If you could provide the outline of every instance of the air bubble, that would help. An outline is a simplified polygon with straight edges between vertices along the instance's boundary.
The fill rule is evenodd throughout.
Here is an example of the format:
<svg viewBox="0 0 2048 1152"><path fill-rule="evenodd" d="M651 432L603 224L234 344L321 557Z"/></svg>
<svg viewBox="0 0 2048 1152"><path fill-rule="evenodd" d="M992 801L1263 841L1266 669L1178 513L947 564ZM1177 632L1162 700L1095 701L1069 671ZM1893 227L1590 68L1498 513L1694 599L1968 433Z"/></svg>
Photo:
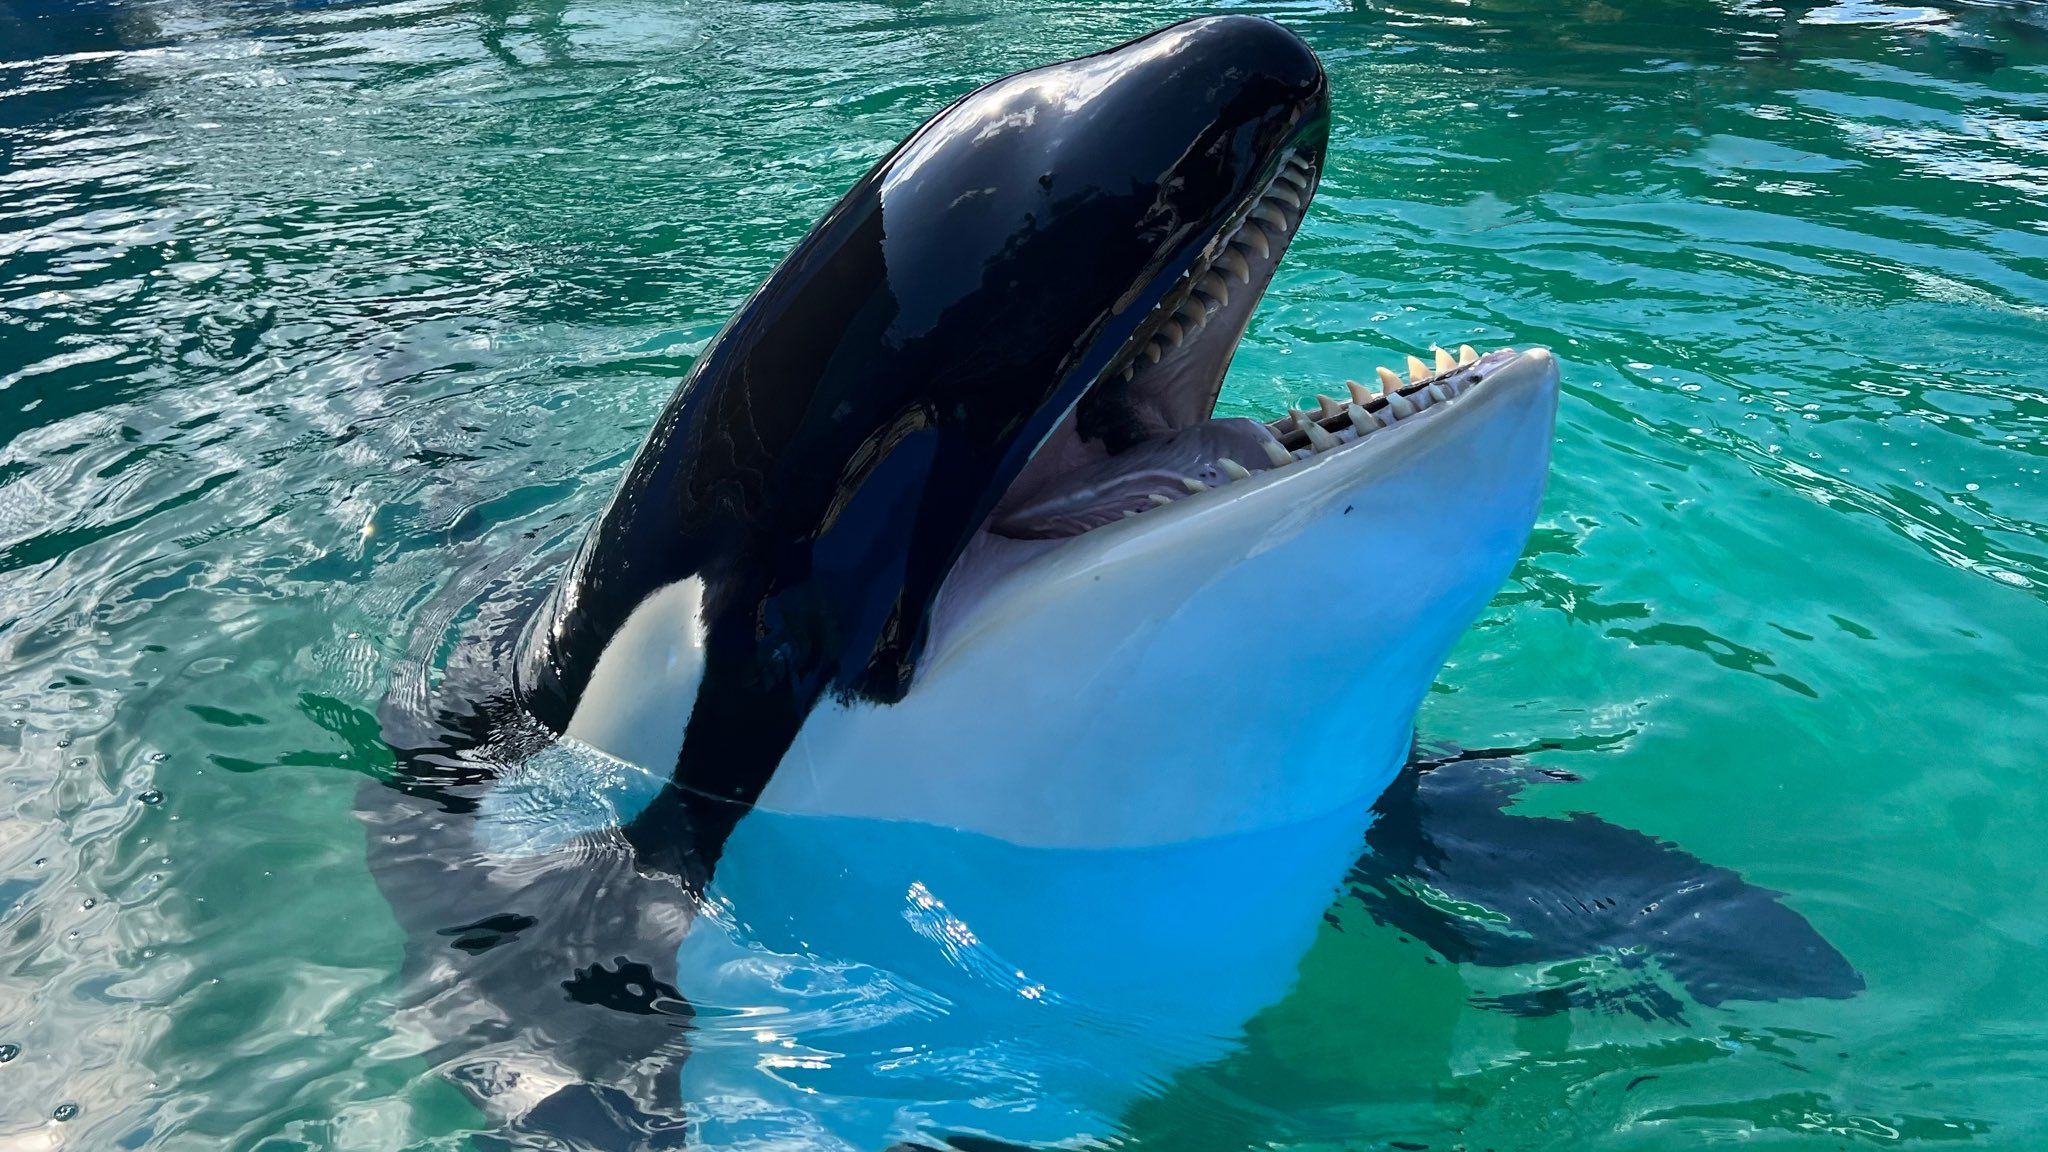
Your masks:
<svg viewBox="0 0 2048 1152"><path fill-rule="evenodd" d="M11 1062L21 1053L18 1045L10 1043L0 1043L0 1064Z"/></svg>
<svg viewBox="0 0 2048 1152"><path fill-rule="evenodd" d="M73 1103L65 1103L57 1106L53 1111L52 1115L54 1119L60 1122L68 1121L76 1117L79 1112L79 1106Z"/></svg>
<svg viewBox="0 0 2048 1152"><path fill-rule="evenodd" d="M164 794L158 789L149 789L139 794L137 798L140 802L146 805L155 805L163 802Z"/></svg>

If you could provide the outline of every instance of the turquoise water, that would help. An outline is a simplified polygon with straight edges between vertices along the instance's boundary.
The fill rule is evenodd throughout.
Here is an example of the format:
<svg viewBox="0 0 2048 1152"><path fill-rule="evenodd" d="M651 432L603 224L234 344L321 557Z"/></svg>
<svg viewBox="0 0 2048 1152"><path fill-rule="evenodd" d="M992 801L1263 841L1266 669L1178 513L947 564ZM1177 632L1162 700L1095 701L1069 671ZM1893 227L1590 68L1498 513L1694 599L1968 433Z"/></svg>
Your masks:
<svg viewBox="0 0 2048 1152"><path fill-rule="evenodd" d="M1864 976L1857 997L1694 1005L1678 1020L1587 1010L1520 1018L1474 1004L1547 974L1452 965L1340 900L1286 995L1232 1051L1149 1089L1120 1122L1136 1148L1820 1149L1954 1140L1996 1150L2048 1147L2048 795L2040 750L2048 741L2048 17L2023 4L1757 4L1745 0L1399 1L1268 6L1324 55L1337 101L1330 164L1315 205L1232 370L1225 405L1264 411L1433 343L1547 343L1565 366L1553 480L1529 554L1441 676L1420 720L1426 738L1513 749L1580 782L1525 793L1520 813L1596 812L1781 892ZM483 1121L392 1019L402 935L365 866L356 785L387 764L372 711L459 590L587 521L694 353L842 187L945 99L994 74L1104 46L1197 10L1169 5L669 4L606 2L20 4L0 6L0 803L0 1148L460 1148Z"/></svg>

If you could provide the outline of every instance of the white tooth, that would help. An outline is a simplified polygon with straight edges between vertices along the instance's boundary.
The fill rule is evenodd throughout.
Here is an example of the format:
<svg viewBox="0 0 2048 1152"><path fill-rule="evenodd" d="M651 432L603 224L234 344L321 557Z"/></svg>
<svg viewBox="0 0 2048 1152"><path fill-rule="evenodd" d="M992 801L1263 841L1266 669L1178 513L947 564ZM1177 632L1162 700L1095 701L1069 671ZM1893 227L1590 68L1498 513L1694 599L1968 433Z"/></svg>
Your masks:
<svg viewBox="0 0 2048 1152"><path fill-rule="evenodd" d="M1289 412L1293 419L1297 429L1303 428L1311 421L1311 417L1302 409L1290 407Z"/></svg>
<svg viewBox="0 0 2048 1152"><path fill-rule="evenodd" d="M1362 406L1368 403L1373 398L1374 394L1355 381L1346 380L1347 389L1353 401L1358 405Z"/></svg>
<svg viewBox="0 0 2048 1152"><path fill-rule="evenodd" d="M1268 457L1271 464L1274 468L1284 467L1294 462L1294 457L1283 448L1277 441L1271 439L1261 440L1262 447Z"/></svg>
<svg viewBox="0 0 2048 1152"><path fill-rule="evenodd" d="M1121 516L1122 519L1128 519L1136 517L1139 513L1134 510L1127 509L1122 511Z"/></svg>
<svg viewBox="0 0 2048 1152"><path fill-rule="evenodd" d="M1344 409L1344 403L1326 395L1318 394L1317 398L1320 418L1328 418L1336 415Z"/></svg>
<svg viewBox="0 0 2048 1152"><path fill-rule="evenodd" d="M1410 354L1407 358L1407 368L1410 383L1416 383L1428 378L1431 374L1425 364L1417 357Z"/></svg>
<svg viewBox="0 0 2048 1152"><path fill-rule="evenodd" d="M1123 368L1121 374L1122 378L1127 382L1132 379L1135 371L1135 364L1126 364Z"/></svg>
<svg viewBox="0 0 2048 1152"><path fill-rule="evenodd" d="M1222 457L1217 462L1220 471L1233 482L1248 479L1251 475L1250 471L1229 457Z"/></svg>
<svg viewBox="0 0 2048 1152"><path fill-rule="evenodd" d="M1167 497L1158 493L1147 494L1147 498L1154 506L1163 507L1169 505L1172 501Z"/></svg>
<svg viewBox="0 0 2048 1152"><path fill-rule="evenodd" d="M1436 384L1432 384L1426 389L1426 393L1435 401L1440 402L1444 401L1450 398L1445 388Z"/></svg>
<svg viewBox="0 0 2048 1152"><path fill-rule="evenodd" d="M1191 295L1177 307L1174 318L1179 321L1185 331L1191 332L1201 327L1207 318L1208 309Z"/></svg>
<svg viewBox="0 0 2048 1152"><path fill-rule="evenodd" d="M1206 295L1215 301L1218 308L1228 305L1228 295L1226 283L1222 277L1213 270L1204 275L1196 284L1196 290Z"/></svg>
<svg viewBox="0 0 2048 1152"><path fill-rule="evenodd" d="M1163 321L1158 331L1158 335L1164 338L1171 347L1180 347L1184 337L1184 329L1177 319L1170 317Z"/></svg>
<svg viewBox="0 0 2048 1152"><path fill-rule="evenodd" d="M1470 365L1477 362L1478 356L1475 350L1469 345L1460 345L1458 352L1458 364L1463 365Z"/></svg>
<svg viewBox="0 0 2048 1152"><path fill-rule="evenodd" d="M1160 341L1156 338L1147 342L1144 353L1148 361L1155 364L1161 359L1162 351Z"/></svg>
<svg viewBox="0 0 2048 1152"><path fill-rule="evenodd" d="M1376 369L1382 388L1383 395L1391 395L1398 391L1402 384L1398 376L1389 368L1381 366Z"/></svg>
<svg viewBox="0 0 2048 1152"><path fill-rule="evenodd" d="M1276 176L1276 181L1283 181L1290 185L1299 192L1307 192L1308 180L1305 172L1288 167L1284 167Z"/></svg>
<svg viewBox="0 0 2048 1152"><path fill-rule="evenodd" d="M1420 409L1408 398L1403 396L1397 392L1386 393L1387 405L1386 411L1396 419L1404 418L1412 415Z"/></svg>
<svg viewBox="0 0 2048 1152"><path fill-rule="evenodd" d="M1298 168L1304 172L1313 172L1313 167L1305 158L1298 153L1290 153L1286 160L1286 165Z"/></svg>
<svg viewBox="0 0 2048 1152"><path fill-rule="evenodd" d="M1359 435L1363 436L1377 429L1380 425L1358 404L1346 405L1346 414L1350 422Z"/></svg>
<svg viewBox="0 0 2048 1152"><path fill-rule="evenodd" d="M1243 244L1247 249L1255 250L1262 259L1271 259L1271 248L1267 236L1261 228L1256 227L1240 228L1234 243Z"/></svg>
<svg viewBox="0 0 2048 1152"><path fill-rule="evenodd" d="M1429 408L1435 401L1428 389L1423 389L1406 397L1418 411Z"/></svg>
<svg viewBox="0 0 2048 1152"><path fill-rule="evenodd" d="M1250 214L1251 219L1269 227L1278 235L1285 235L1291 227L1282 212L1262 202L1254 208Z"/></svg>
<svg viewBox="0 0 2048 1152"><path fill-rule="evenodd" d="M1456 363L1450 353L1439 347L1434 351L1435 373L1440 374L1451 371L1456 367Z"/></svg>
<svg viewBox="0 0 2048 1152"><path fill-rule="evenodd" d="M1243 255L1233 248L1227 248L1216 261L1216 265L1235 275L1242 284L1249 284L1251 279L1250 266Z"/></svg>
<svg viewBox="0 0 2048 1152"><path fill-rule="evenodd" d="M1286 204L1291 208L1298 211L1301 207L1301 200L1292 188L1286 187L1277 183L1267 189L1266 197Z"/></svg>
<svg viewBox="0 0 2048 1152"><path fill-rule="evenodd" d="M1201 481L1192 477L1182 476L1181 481L1184 487L1192 494L1199 494L1209 490L1209 486Z"/></svg>
<svg viewBox="0 0 2048 1152"><path fill-rule="evenodd" d="M1311 447L1318 452L1324 452L1338 446L1338 439L1321 427L1315 420L1311 419L1301 426L1307 435Z"/></svg>

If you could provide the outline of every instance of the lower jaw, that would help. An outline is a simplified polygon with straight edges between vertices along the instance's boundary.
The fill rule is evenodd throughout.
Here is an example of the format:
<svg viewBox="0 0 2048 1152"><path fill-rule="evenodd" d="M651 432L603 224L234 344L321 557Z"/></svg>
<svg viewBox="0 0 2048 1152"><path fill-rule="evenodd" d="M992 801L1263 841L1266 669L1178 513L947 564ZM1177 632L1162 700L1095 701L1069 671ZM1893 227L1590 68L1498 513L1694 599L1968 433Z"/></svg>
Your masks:
<svg viewBox="0 0 2048 1152"><path fill-rule="evenodd" d="M1340 396L1320 395L1314 409L1292 409L1287 416L1264 422L1242 419L1210 419L1145 442L1050 486L1051 493L996 512L988 529L996 535L1021 540L1064 540L1280 469L1330 453L1346 451L1379 433L1443 405L1452 405L1520 355L1509 347L1481 356L1466 345L1454 353L1435 348L1433 365L1411 355L1405 378L1384 367L1373 375L1378 390L1347 380Z"/></svg>
<svg viewBox="0 0 2048 1152"><path fill-rule="evenodd" d="M1158 623L1201 584L1244 569L1320 520L1350 541L1318 561L1271 573L1274 583L1294 590L1246 607L1246 622L1266 620L1277 604L1314 602L1334 588L1446 588L1480 580L1482 602L1511 565L1541 499L1556 402L1556 371L1547 351L1501 351L1479 361L1491 368L1484 385L1423 410L1329 453L1304 452L1289 465L1255 471L1246 479L1075 535L1021 539L986 529L975 534L946 580L928 622L927 670L938 668L988 628L1002 629L1061 600L1083 603L1156 561L1152 579L1164 582L1134 615L1104 615L1090 627L1122 631ZM1375 584L1374 566L1394 541L1428 535L1438 539ZM1371 633L1387 622L1388 602L1362 605L1355 621ZM1357 630L1338 630L1354 644Z"/></svg>

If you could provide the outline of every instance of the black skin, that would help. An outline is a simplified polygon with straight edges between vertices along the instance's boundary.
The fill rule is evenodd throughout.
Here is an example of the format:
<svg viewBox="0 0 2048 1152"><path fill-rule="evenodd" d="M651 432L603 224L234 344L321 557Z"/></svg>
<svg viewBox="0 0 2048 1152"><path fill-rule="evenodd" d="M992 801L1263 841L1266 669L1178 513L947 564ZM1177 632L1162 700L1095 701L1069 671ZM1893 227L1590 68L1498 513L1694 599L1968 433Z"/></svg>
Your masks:
<svg viewBox="0 0 2048 1152"><path fill-rule="evenodd" d="M552 731L565 728L605 646L635 607L658 588L691 576L703 578L706 669L668 792L634 824L634 839L656 863L682 853L703 869L765 784L814 705L829 694L892 703L908 688L938 587L1006 487L1054 426L1153 325L1152 311L1211 240L1245 214L1291 149L1320 164L1328 127L1327 81L1312 51L1270 20L1231 15L1186 21L1112 50L996 81L941 111L855 184L726 326L670 402L559 587L528 628L515 668L517 703ZM1109 69L1116 79L1071 112L1053 94L1063 82Z"/></svg>

